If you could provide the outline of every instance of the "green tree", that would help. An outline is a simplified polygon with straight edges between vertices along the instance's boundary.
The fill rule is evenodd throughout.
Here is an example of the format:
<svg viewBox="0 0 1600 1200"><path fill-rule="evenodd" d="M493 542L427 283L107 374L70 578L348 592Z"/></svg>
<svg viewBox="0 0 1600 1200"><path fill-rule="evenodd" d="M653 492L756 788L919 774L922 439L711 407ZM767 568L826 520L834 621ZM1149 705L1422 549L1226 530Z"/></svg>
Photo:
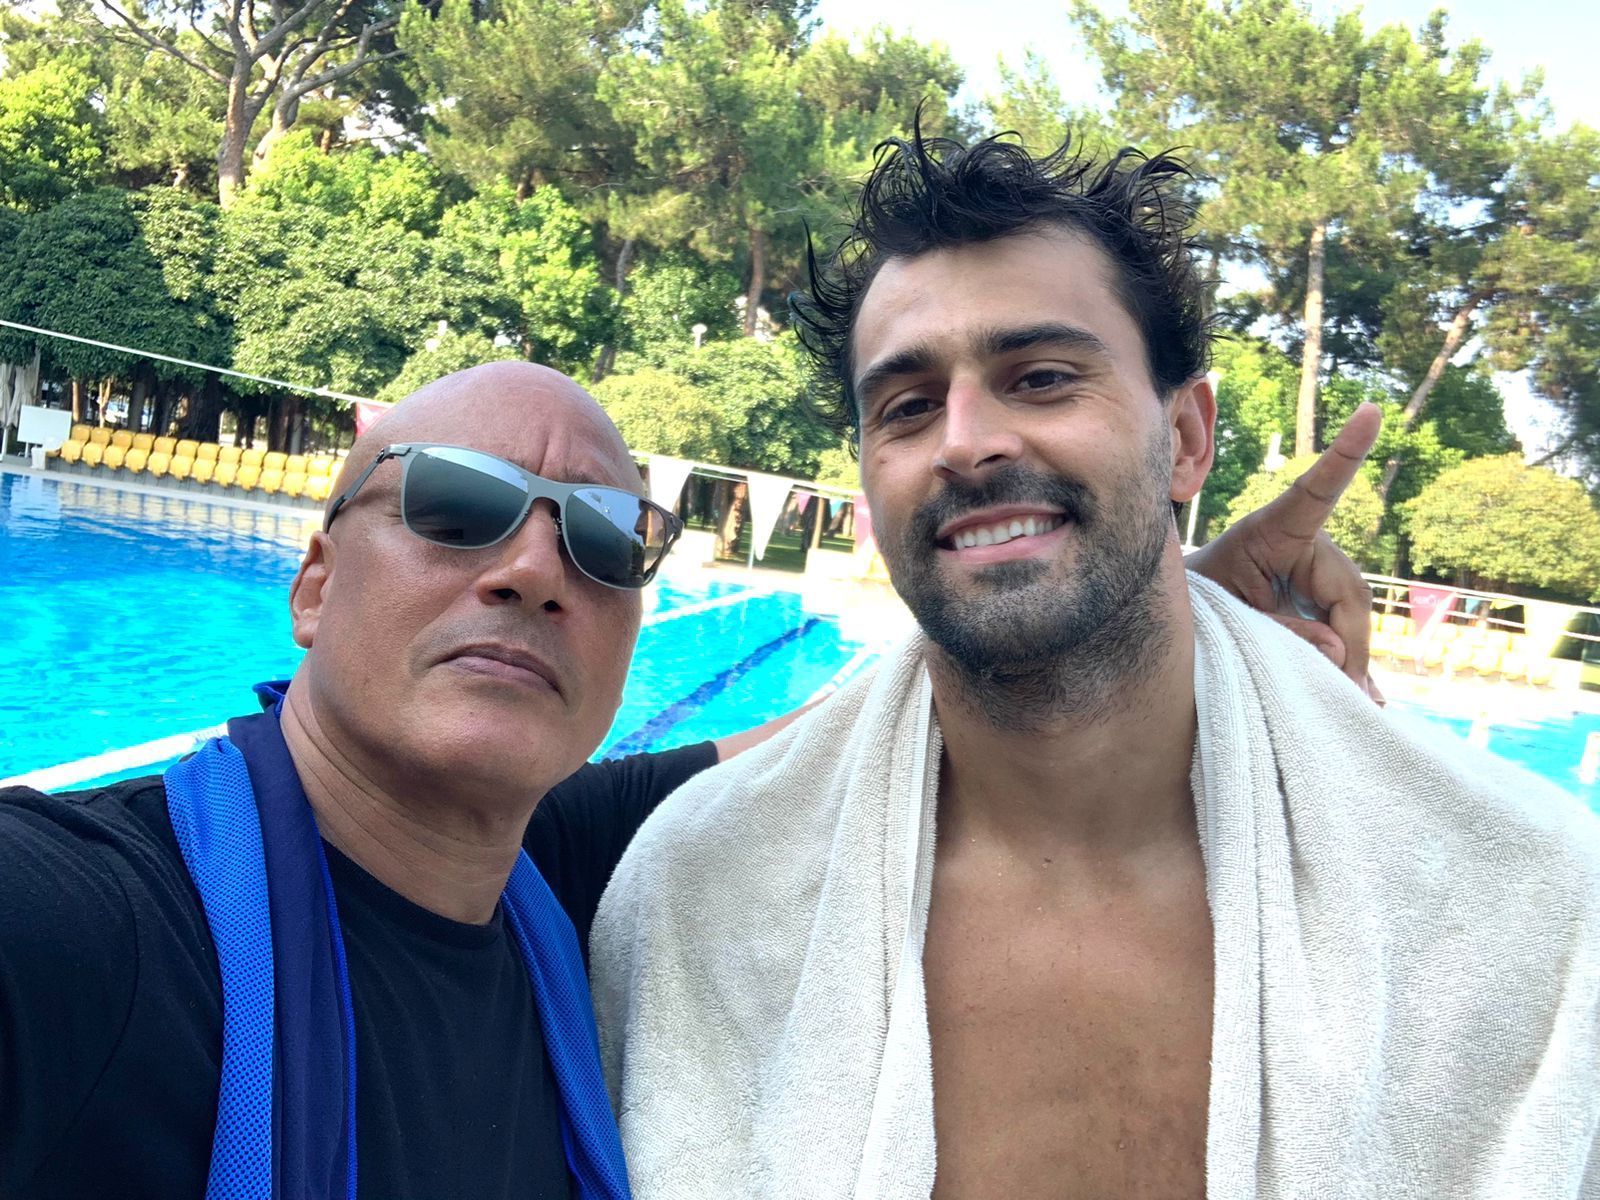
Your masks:
<svg viewBox="0 0 1600 1200"><path fill-rule="evenodd" d="M1202 528L1209 530L1212 523L1226 516L1231 502L1262 464L1274 434L1285 434L1292 428L1294 417L1294 365L1281 350L1262 340L1241 334L1217 341L1213 354L1213 366L1218 375L1215 462L1199 499Z"/></svg>
<svg viewBox="0 0 1600 1200"><path fill-rule="evenodd" d="M813 414L807 403L807 377L793 334L787 333L769 342L746 338L710 343L671 362L668 368L705 396L721 414L728 445L724 464L812 479L823 452L835 446L837 439Z"/></svg>
<svg viewBox="0 0 1600 1200"><path fill-rule="evenodd" d="M709 395L673 374L651 367L633 373L608 376L593 387L593 394L614 421L630 448L641 453L654 453L724 464L729 459L729 442L724 425L726 414Z"/></svg>
<svg viewBox="0 0 1600 1200"><path fill-rule="evenodd" d="M68 63L48 63L0 79L0 202L29 210L45 208L72 193L90 188L103 168L102 125L93 105L95 82L87 73Z"/></svg>
<svg viewBox="0 0 1600 1200"><path fill-rule="evenodd" d="M1339 13L1323 24L1298 0L1142 0L1128 20L1110 21L1084 0L1075 0L1074 18L1103 63L1105 81L1117 97L1117 121L1143 139L1185 142L1198 148L1203 169L1219 181L1202 210L1202 230L1217 252L1263 266L1275 283L1274 316L1287 317L1297 307L1302 343L1295 446L1300 455L1315 449L1316 390L1323 365L1327 263L1330 247L1348 241L1377 246L1414 211L1436 143L1458 132L1484 91L1476 77L1486 54L1472 41L1452 53L1443 46L1443 16L1436 14L1418 37L1395 25L1366 33L1359 12Z"/></svg>
<svg viewBox="0 0 1600 1200"><path fill-rule="evenodd" d="M738 278L690 253L680 251L662 255L631 273L628 294L622 299L620 316L625 365L633 361L658 367L693 347L695 325L705 325L703 338L715 341L735 335L740 328L734 301L739 289Z"/></svg>
<svg viewBox="0 0 1600 1200"><path fill-rule="evenodd" d="M819 455L815 481L826 485L854 491L861 488L859 461L851 447L844 442L824 451Z"/></svg>
<svg viewBox="0 0 1600 1200"><path fill-rule="evenodd" d="M482 333L448 330L440 337L433 339L409 357L398 373L377 392L376 399L392 403L403 399L425 385L445 376L487 362L517 359L518 355L513 347L498 344Z"/></svg>
<svg viewBox="0 0 1600 1200"><path fill-rule="evenodd" d="M1420 569L1454 572L1465 582L1500 591L1519 585L1553 590L1578 598L1600 598L1600 515L1581 485L1546 468L1526 467L1517 454L1468 461L1442 474L1405 506L1405 522L1412 544L1413 561Z"/></svg>
<svg viewBox="0 0 1600 1200"><path fill-rule="evenodd" d="M1383 504L1369 478L1359 475L1351 483L1336 506L1325 527L1332 540L1359 564L1371 568L1386 565L1390 550L1381 532ZM1290 459L1276 471L1259 471L1250 477L1243 488L1230 504L1224 528L1276 498L1313 465L1317 456L1309 455Z"/></svg>
<svg viewBox="0 0 1600 1200"><path fill-rule="evenodd" d="M627 141L596 93L607 56L622 52L623 38L636 33L645 5L592 0L440 0L405 9L397 38L406 55L402 70L420 97L428 103L427 142L441 166L479 188L503 182L523 198L543 183L576 180L596 184L625 174Z"/></svg>

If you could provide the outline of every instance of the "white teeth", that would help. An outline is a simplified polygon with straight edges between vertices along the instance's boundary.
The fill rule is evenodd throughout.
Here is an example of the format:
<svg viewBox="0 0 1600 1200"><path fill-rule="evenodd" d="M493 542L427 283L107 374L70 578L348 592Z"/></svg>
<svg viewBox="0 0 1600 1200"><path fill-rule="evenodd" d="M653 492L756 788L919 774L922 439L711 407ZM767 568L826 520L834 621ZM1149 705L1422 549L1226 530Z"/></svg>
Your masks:
<svg viewBox="0 0 1600 1200"><path fill-rule="evenodd" d="M1031 536L1047 533L1059 527L1064 522L1062 517L1047 517L1037 518L1030 516L1026 518L999 522L993 526L961 531L953 536L952 541L957 549L1003 544L1018 537Z"/></svg>

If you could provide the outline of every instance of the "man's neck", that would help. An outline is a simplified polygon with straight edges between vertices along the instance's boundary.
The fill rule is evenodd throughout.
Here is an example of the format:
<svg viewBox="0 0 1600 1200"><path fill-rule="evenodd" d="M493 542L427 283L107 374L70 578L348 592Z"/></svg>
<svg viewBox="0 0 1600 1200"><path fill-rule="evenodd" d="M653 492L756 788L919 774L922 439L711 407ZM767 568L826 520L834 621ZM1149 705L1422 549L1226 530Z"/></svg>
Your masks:
<svg viewBox="0 0 1600 1200"><path fill-rule="evenodd" d="M1039 712L1032 722L996 721L1003 704L975 702L970 686L938 652L929 655L936 707L945 746L940 792L941 840L973 838L1033 854L1042 844L1099 857L1127 853L1177 840L1193 843L1195 821L1188 782L1195 738L1192 620L1180 561L1163 564L1150 599L1149 655L1110 676L1088 657L1059 664L1066 692L1072 693L1077 676L1088 693L1058 712Z"/></svg>
<svg viewBox="0 0 1600 1200"><path fill-rule="evenodd" d="M452 803L453 798L422 784L407 794L344 751L320 724L310 700L291 692L282 709L281 728L293 761L323 838L389 888L431 912L462 923L483 924L491 919L514 865L531 811L486 811Z"/></svg>

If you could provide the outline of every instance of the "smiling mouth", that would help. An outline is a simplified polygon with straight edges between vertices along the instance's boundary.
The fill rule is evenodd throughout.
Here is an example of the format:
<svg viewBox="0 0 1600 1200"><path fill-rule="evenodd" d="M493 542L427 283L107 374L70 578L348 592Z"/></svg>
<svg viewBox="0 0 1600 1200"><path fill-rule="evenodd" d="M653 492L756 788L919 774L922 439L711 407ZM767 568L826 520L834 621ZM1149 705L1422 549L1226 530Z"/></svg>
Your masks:
<svg viewBox="0 0 1600 1200"><path fill-rule="evenodd" d="M1052 532L1066 523L1066 518L1058 515L1002 519L987 524L968 527L940 540L939 547L949 550L957 550L1006 544L1019 538L1036 536Z"/></svg>

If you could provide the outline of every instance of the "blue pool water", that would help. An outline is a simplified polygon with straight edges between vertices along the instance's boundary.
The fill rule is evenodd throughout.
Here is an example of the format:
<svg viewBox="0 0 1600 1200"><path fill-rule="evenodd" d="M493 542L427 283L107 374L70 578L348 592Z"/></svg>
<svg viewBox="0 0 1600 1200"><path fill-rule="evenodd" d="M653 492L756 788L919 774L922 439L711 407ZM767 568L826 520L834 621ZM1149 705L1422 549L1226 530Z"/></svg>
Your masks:
<svg viewBox="0 0 1600 1200"><path fill-rule="evenodd" d="M71 481L0 475L0 779L219 723L253 706L249 683L291 674L301 654L291 641L286 597L305 539L318 517L242 511L179 497L122 493ZM622 707L600 752L617 753L675 746L740 731L795 708L854 660L860 647L842 638L834 622L805 613L797 596L718 583L695 593L659 584L646 591L646 618ZM1600 717L1582 715L1563 721L1494 725L1489 749L1547 777L1600 812L1600 785L1583 783L1577 774L1586 736L1600 730ZM1412 708L1443 739L1466 734L1470 722Z"/></svg>
<svg viewBox="0 0 1600 1200"><path fill-rule="evenodd" d="M302 654L291 641L286 592L317 516L246 512L173 496L149 496L36 477L0 475L0 746L0 779L212 725L255 707L249 684L291 674ZM646 617L624 701L601 753L670 747L733 733L780 715L804 702L854 658L859 646L840 637L835 622L804 613L797 595L718 584L693 593L659 583L646 591Z"/></svg>

